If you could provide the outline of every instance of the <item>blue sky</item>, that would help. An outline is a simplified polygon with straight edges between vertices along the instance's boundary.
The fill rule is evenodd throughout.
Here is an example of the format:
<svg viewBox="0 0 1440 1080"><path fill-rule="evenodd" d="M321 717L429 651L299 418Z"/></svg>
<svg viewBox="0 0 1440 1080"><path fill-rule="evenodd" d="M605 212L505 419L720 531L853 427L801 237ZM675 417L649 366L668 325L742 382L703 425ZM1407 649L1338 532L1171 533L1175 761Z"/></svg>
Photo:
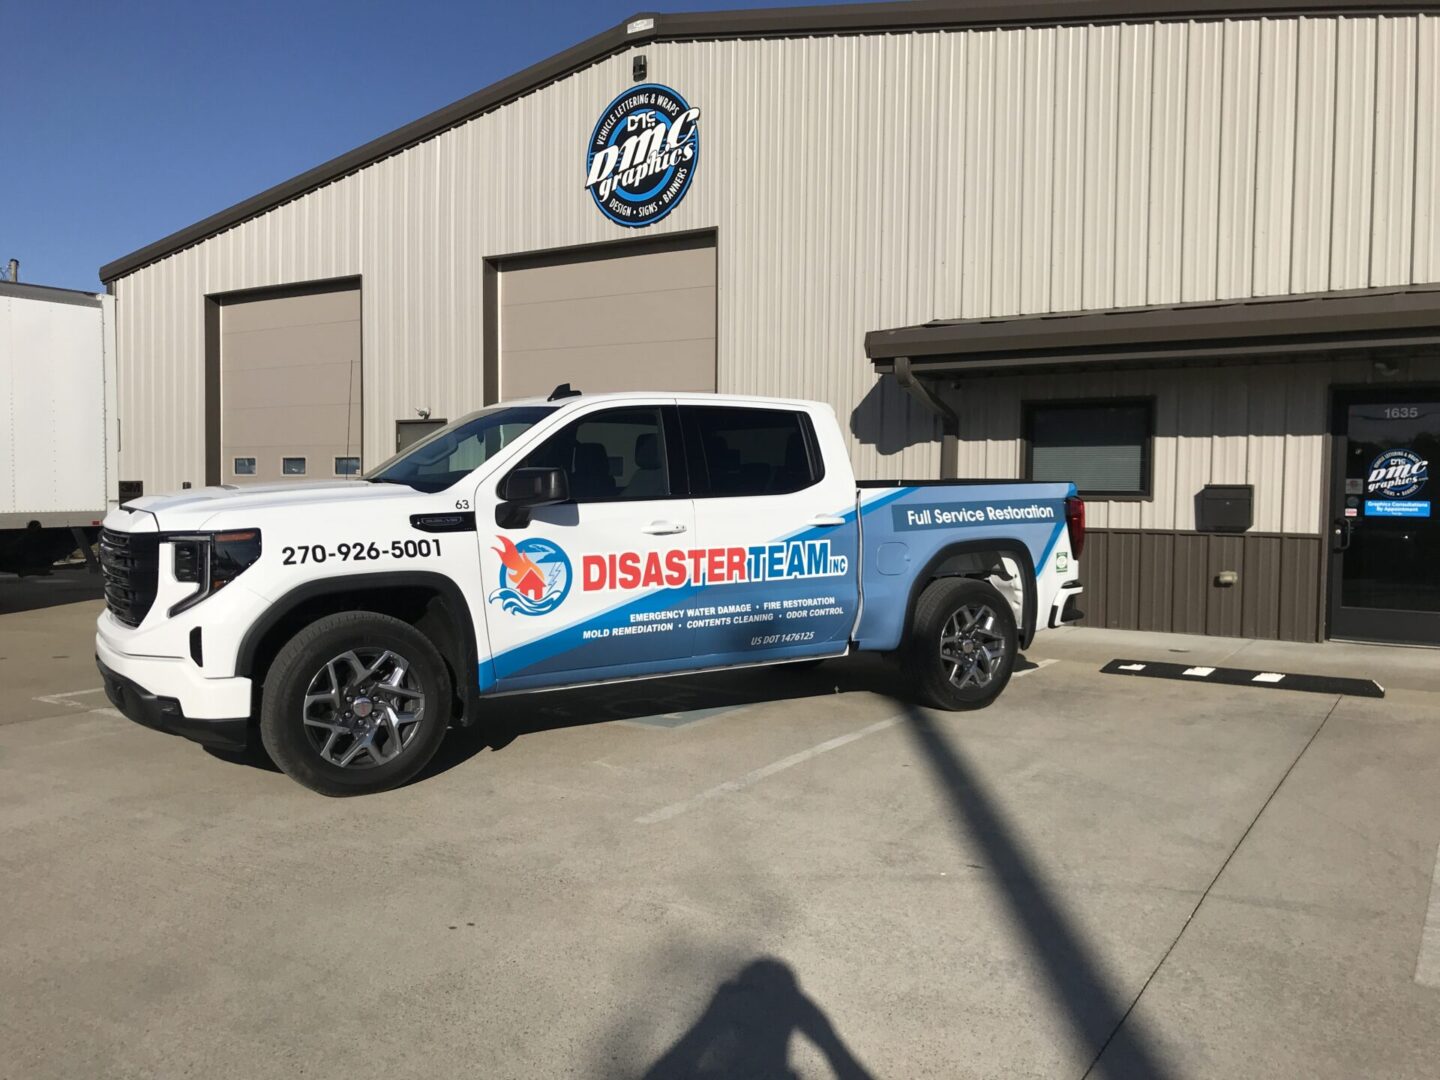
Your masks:
<svg viewBox="0 0 1440 1080"><path fill-rule="evenodd" d="M98 291L97 267L579 42L647 7L645 0L549 0L543 3L472 3L413 0L0 0L0 261L19 258L22 281ZM649 7L669 11L784 5L754 0L668 0Z"/></svg>

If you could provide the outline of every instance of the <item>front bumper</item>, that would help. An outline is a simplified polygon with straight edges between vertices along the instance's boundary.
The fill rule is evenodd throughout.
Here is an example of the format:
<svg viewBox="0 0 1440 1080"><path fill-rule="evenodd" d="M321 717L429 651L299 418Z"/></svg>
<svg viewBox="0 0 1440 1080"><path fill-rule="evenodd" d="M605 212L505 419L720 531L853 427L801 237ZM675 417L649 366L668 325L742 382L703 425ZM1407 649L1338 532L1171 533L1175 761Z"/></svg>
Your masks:
<svg viewBox="0 0 1440 1080"><path fill-rule="evenodd" d="M109 667L97 656L96 661L103 680L106 695L114 706L129 719L146 727L186 738L211 748L234 751L244 750L248 746L249 717L222 719L202 719L185 716L179 699L155 695L135 681L120 674Z"/></svg>

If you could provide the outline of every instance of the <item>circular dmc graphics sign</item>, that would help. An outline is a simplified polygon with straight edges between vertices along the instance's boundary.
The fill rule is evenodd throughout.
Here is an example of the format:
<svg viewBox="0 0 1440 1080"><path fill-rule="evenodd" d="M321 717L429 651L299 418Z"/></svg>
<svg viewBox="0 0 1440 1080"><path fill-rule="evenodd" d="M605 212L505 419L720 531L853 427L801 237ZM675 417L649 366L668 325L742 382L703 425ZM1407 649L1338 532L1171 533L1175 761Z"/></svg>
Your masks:
<svg viewBox="0 0 1440 1080"><path fill-rule="evenodd" d="M1418 493L1424 486L1428 478L1428 462L1409 449L1386 450L1375 458L1371 464L1366 486L1367 494L1377 494L1392 498L1402 499Z"/></svg>
<svg viewBox="0 0 1440 1080"><path fill-rule="evenodd" d="M701 110L692 107L674 89L658 84L642 84L625 91L607 106L596 124L587 147L586 188L603 214L616 224L627 227L645 227L662 219L678 205L689 187L699 160Z"/></svg>

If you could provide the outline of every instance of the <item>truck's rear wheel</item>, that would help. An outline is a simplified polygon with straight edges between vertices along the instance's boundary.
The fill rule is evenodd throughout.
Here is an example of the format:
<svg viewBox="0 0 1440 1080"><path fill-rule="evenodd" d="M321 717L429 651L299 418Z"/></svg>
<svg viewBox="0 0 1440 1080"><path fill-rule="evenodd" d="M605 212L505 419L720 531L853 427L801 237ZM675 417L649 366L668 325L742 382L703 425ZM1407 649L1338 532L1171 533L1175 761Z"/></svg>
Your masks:
<svg viewBox="0 0 1440 1080"><path fill-rule="evenodd" d="M961 578L944 578L931 583L920 596L906 647L906 665L914 677L922 700L933 707L952 710L983 708L995 699L1008 683L1017 654L1018 636L1013 611L997 590L985 582Z"/></svg>
<svg viewBox="0 0 1440 1080"><path fill-rule="evenodd" d="M261 740L274 762L291 778L322 795L341 796L371 793L399 786L414 777L432 758L444 736L450 713L452 687L444 660L426 636L399 619L368 612L346 612L322 618L293 637L280 651L265 678L260 723Z"/></svg>

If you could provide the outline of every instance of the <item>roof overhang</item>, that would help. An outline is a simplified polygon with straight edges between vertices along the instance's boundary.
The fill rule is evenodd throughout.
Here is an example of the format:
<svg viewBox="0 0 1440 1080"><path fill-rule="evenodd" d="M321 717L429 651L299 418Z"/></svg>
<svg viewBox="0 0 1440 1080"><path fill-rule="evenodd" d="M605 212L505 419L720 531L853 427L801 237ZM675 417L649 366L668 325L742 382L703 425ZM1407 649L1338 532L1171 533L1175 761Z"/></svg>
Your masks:
<svg viewBox="0 0 1440 1080"><path fill-rule="evenodd" d="M1408 14L1434 10L1434 0L1307 0L1013 0L912 0L908 2L860 3L806 7L666 14L641 12L594 37L430 114L101 267L98 276L106 285L136 270L484 114L637 45L662 42L841 35L1061 25L1295 16Z"/></svg>
<svg viewBox="0 0 1440 1080"><path fill-rule="evenodd" d="M1282 296L1159 307L1128 308L984 319L946 320L916 326L870 332L865 339L866 353L878 373L894 372L896 357L908 358L913 372L951 375L1056 370L1085 366L1151 366L1156 364L1234 360L1265 362L1327 351L1440 343L1440 284Z"/></svg>

